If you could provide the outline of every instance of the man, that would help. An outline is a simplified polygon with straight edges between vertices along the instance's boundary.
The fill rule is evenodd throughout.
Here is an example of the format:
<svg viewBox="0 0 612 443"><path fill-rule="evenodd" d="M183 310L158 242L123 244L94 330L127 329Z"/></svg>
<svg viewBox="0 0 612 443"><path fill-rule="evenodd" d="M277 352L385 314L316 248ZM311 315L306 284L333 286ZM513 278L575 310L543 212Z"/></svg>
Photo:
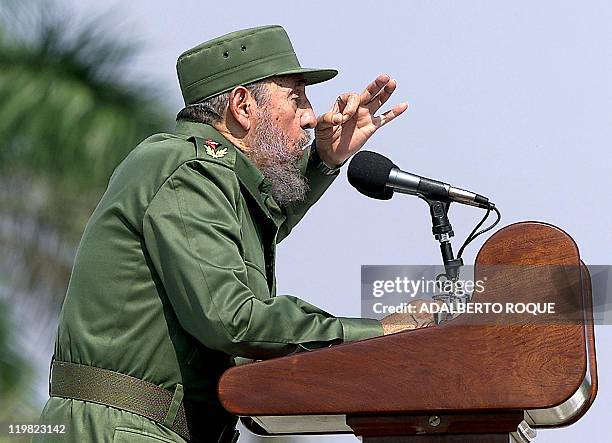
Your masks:
<svg viewBox="0 0 612 443"><path fill-rule="evenodd" d="M275 296L274 260L276 243L282 240L336 178L339 167L380 128L407 110L403 103L378 116L374 115L394 92L396 82L382 74L360 94L341 94L331 110L317 119L305 94L305 86L333 78L337 71L301 68L285 31L277 25L235 32L203 44L181 55L176 66L186 107L179 113L176 134L155 134L136 147L113 173L106 191L85 229L62 310L55 350L49 400L42 414L44 424L67 424L66 433L38 438L65 441L190 441L221 442L234 440L236 418L224 411L216 397L216 386L222 372L234 364L234 357L263 359L421 326L431 319L399 314L384 320L337 318L294 296ZM306 130L315 128L315 140L311 148ZM329 248L328 239L319 239L320 247Z"/></svg>

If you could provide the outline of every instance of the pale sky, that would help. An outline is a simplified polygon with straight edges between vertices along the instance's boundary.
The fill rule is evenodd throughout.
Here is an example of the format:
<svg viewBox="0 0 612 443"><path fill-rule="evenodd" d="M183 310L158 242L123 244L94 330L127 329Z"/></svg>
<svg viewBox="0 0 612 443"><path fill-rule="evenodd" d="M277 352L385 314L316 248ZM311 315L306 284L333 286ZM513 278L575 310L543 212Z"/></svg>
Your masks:
<svg viewBox="0 0 612 443"><path fill-rule="evenodd" d="M209 39L240 28L279 23L287 29L303 67L336 67L341 73L335 80L307 90L316 112L323 113L341 92L359 91L380 72L389 72L400 84L391 102L408 101L411 109L373 137L366 148L384 153L405 170L445 181L484 194L496 203L503 215L501 226L524 220L538 220L556 224L575 238L585 263L610 264L612 210L608 202L612 168L608 151L612 137L612 2L603 1L458 1L336 2L313 0L306 2L175 1L145 0L119 1L63 0L68 9L83 19L95 12L112 12L115 19L108 25L118 37L141 40L144 48L132 72L159 85L170 106L177 112L182 105L175 72L176 58L182 51ZM401 195L386 203L369 200L352 190L343 173L327 194L279 249L277 269L280 293L293 294L338 315L359 315L361 264L439 264L439 249L431 235L428 208L418 199ZM595 404L582 420L567 429L539 431L538 442L605 442L612 401L611 326L597 327L600 388ZM474 208L455 206L450 215L456 234L455 251L482 214ZM308 438L299 441L352 442L354 437ZM464 258L470 264L483 240L468 248Z"/></svg>

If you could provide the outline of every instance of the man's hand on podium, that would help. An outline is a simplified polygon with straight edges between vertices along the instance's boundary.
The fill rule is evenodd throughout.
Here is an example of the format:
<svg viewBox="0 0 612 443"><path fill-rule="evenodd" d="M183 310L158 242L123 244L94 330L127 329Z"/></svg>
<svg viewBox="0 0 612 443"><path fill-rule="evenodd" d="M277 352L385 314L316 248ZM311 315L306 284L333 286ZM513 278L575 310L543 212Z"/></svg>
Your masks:
<svg viewBox="0 0 612 443"><path fill-rule="evenodd" d="M406 313L394 313L382 319L381 323L383 327L384 335L391 334L407 330L417 329L430 326L435 325L434 315L430 313L428 308L425 312L420 312L422 305L431 303L442 304L442 302L427 301L418 299L411 302L408 306L415 306L411 309L406 309L406 312L410 310L415 313L404 312Z"/></svg>

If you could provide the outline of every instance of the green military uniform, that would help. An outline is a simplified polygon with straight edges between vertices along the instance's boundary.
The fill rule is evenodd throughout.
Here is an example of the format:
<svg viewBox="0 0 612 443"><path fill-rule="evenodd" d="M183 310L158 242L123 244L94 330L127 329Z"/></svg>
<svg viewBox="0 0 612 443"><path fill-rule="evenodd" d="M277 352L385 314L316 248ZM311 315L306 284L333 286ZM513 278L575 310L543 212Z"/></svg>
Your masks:
<svg viewBox="0 0 612 443"><path fill-rule="evenodd" d="M233 364L231 356L265 358L285 355L306 347L365 338L383 334L377 320L337 318L293 296L275 296L274 253L276 243L284 238L336 177L321 174L305 155L303 167L311 188L306 201L281 209L269 194L269 184L258 169L238 150L209 125L179 121L176 135L162 134L151 137L138 146L116 170L103 197L88 224L79 247L67 296L62 311L54 359L109 369L155 383L172 391L179 382L184 387L184 403L194 434L217 435L232 418L220 405L215 390L220 374ZM135 433L150 434L173 441L182 441L176 434L147 419L131 413L91 403L53 397L43 411L44 423L66 423L70 432L62 437L70 441L136 441Z"/></svg>
<svg viewBox="0 0 612 443"><path fill-rule="evenodd" d="M129 408L117 407L112 398L105 399L101 386L113 386L77 376L52 381L56 394L47 402L42 415L42 424L67 424L67 434L39 436L34 441L100 441L104 442L185 441L176 431L177 409L183 411L191 440L216 442L223 431L234 426L236 420L220 406L215 388L222 373L234 363L234 356L261 359L281 356L306 349L382 335L382 327L377 320L337 318L294 296L276 296L274 268L276 244L286 237L337 176L321 173L307 151L300 167L311 188L305 200L280 208L270 194L270 183L249 159L211 126L179 120L175 134L156 134L137 146L114 171L106 191L88 223L78 249L67 295L62 309L54 356L54 367L68 362L84 368L101 368L145 382L173 398L166 415L154 420ZM187 104L223 89L202 90L201 82L185 80L193 69L193 51L184 61L182 84ZM247 29L247 36L264 34L266 45L282 27ZM228 51L216 40L207 46L222 54ZM57 386L62 385L72 394L57 394ZM246 80L252 81L262 73L252 72ZM241 54L244 40L237 40ZM258 47L248 40L253 52Z"/></svg>

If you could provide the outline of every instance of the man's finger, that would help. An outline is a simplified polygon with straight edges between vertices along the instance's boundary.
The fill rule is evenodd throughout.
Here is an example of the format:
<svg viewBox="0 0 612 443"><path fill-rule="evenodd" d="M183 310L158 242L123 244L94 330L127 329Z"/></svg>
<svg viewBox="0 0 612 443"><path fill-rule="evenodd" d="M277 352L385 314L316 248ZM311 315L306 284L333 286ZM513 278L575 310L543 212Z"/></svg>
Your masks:
<svg viewBox="0 0 612 443"><path fill-rule="evenodd" d="M385 74L381 74L371 83L369 84L360 96L360 101L363 106L371 102L378 93L384 88L387 83L391 80L389 75Z"/></svg>
<svg viewBox="0 0 612 443"><path fill-rule="evenodd" d="M390 110L377 117L374 117L373 122L377 129L388 123L403 113L408 108L408 104L404 102L397 105Z"/></svg>
<svg viewBox="0 0 612 443"><path fill-rule="evenodd" d="M374 98L371 102L367 104L368 110L369 108L371 112L375 112L383 106L394 92L397 86L397 82L392 78L383 88L381 92L376 96Z"/></svg>
<svg viewBox="0 0 612 443"><path fill-rule="evenodd" d="M341 106L343 117L343 122L350 120L357 111L360 104L360 96L354 93L348 93L344 94L338 98Z"/></svg>
<svg viewBox="0 0 612 443"><path fill-rule="evenodd" d="M318 117L317 121L317 125L319 129L325 127L334 126L342 123L343 119L343 114L339 113L335 111L330 111Z"/></svg>

